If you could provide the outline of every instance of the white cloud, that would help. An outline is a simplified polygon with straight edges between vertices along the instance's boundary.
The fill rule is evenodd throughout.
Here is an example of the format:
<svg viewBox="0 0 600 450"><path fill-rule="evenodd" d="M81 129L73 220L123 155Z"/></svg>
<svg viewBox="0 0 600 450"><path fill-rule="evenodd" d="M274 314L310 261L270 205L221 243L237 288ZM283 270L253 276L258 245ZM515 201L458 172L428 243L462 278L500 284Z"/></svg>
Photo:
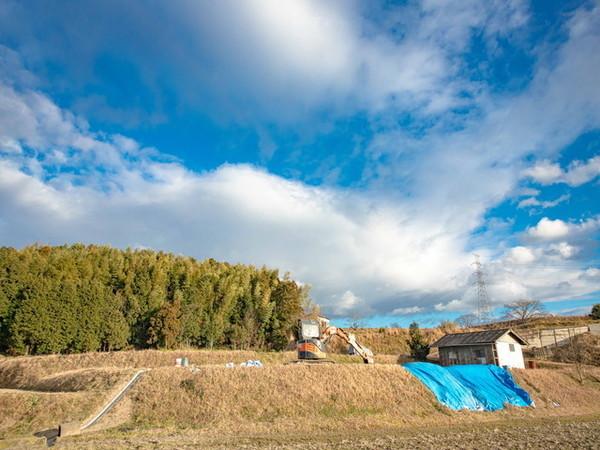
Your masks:
<svg viewBox="0 0 600 450"><path fill-rule="evenodd" d="M453 312L464 311L469 308L470 305L463 299L454 299L446 303L438 303L433 306L436 311L444 311Z"/></svg>
<svg viewBox="0 0 600 450"><path fill-rule="evenodd" d="M573 161L566 170L562 169L559 164L551 162L547 160L541 161L524 171L524 176L532 178L534 181L545 185L559 183L565 183L571 186L579 186L588 182L592 181L600 175L600 156L595 156L586 161Z"/></svg>
<svg viewBox="0 0 600 450"><path fill-rule="evenodd" d="M151 6L133 2L126 9L116 8L114 4L83 1L69 7L57 5L49 12L14 4L0 19L0 25L13 41L21 41L35 61L48 53L83 86L97 75L91 69L98 54L106 54L118 46L129 62L140 70L147 89L156 90L167 75L180 103L197 108L209 103L241 120L253 122L257 114L275 121L291 121L326 107L331 115L346 115L365 110L404 109L425 114L436 114L469 102L465 92L477 92L480 86L452 79L461 73L455 58L466 50L472 36L482 34L490 44L524 25L528 20L527 3L516 1L505 3L466 1L455 3L425 1L395 6L353 1L329 2L314 0L275 1L259 0L206 2L181 0L173 2L151 2ZM140 105L129 105L130 121L123 115L128 111L109 106L105 100L94 95L76 101L81 111L122 122L140 123ZM63 48L55 43L69 36L69 45ZM162 118L161 111L154 111L149 116ZM85 19L91 16L96 19L91 23ZM152 45L148 45L148 36L152 36Z"/></svg>
<svg viewBox="0 0 600 450"><path fill-rule="evenodd" d="M553 220L545 217L540 220L536 226L528 229L528 232L530 236L541 239L554 239L567 237L569 233L569 225L560 219Z"/></svg>
<svg viewBox="0 0 600 450"><path fill-rule="evenodd" d="M394 309L391 314L394 315L410 315L418 313L423 311L424 310L422 307L418 306L411 306L409 307L403 307Z"/></svg>
<svg viewBox="0 0 600 450"><path fill-rule="evenodd" d="M472 234L482 223L485 212L512 193L520 177L522 158L533 153L547 159L582 132L598 125L600 94L597 88L599 9L575 13L568 27L569 39L552 61L541 61L530 87L510 99L486 99L479 116L468 117L459 132L431 133L421 140L397 133L382 137L367 171L373 184L361 190L316 187L279 177L250 165L224 165L210 172L195 173L168 156L125 137L96 132L82 119L59 107L38 90L0 83L0 141L31 148L34 155L7 151L0 163L0 237L3 243L21 246L38 240L57 244L78 241L141 246L187 254L278 267L313 286L314 297L329 311L339 314L400 312L418 308L441 311L467 311L473 308L472 287L468 280ZM320 104L324 96L344 106L349 95L359 97L353 106L381 109L392 96L399 105L418 105L431 113L454 105L457 86L448 85L449 54L469 40L473 28L485 22L495 34L507 32L486 2L473 6L424 4L427 19L416 38L397 41L370 31L351 10L338 15L337 4L301 2L289 7L271 3L263 10L240 5L240 16L214 15L224 7L214 2L206 12L195 3L187 4L186 31L194 27L191 46L220 44L216 57L225 58L223 74L240 77L232 89L214 89L237 97L243 91L258 96L248 109L263 101L276 105L276 113L285 115L282 104L301 111ZM536 242L508 250L482 247L474 250L486 256L490 297L496 305L526 294L541 299L558 299L590 293L600 288L600 279L573 261L573 267L550 269L535 267L557 255L572 260L577 242L570 240L597 230L600 218L579 222L544 219L524 234ZM169 47L169 40L157 39L155 44L172 58L195 62L185 50ZM222 82L220 77L202 72L202 60L183 74ZM403 187L385 195L378 189L396 183ZM317 29L323 32L303 40L302 34ZM517 13L513 27L526 19Z"/></svg>
<svg viewBox="0 0 600 450"><path fill-rule="evenodd" d="M585 162L579 161L575 161L570 164L568 169L563 176L566 183L572 186L578 186L593 180L599 176L600 176L600 156L596 156Z"/></svg>
<svg viewBox="0 0 600 450"><path fill-rule="evenodd" d="M333 305L333 311L337 314L342 315L346 315L355 313L359 308L363 302L360 298L355 295L351 290L346 290Z"/></svg>
<svg viewBox="0 0 600 450"><path fill-rule="evenodd" d="M551 244L549 247L550 252L553 252L559 255L564 259L568 259L576 255L580 250L579 248L570 244L566 242L559 242L561 243Z"/></svg>
<svg viewBox="0 0 600 450"><path fill-rule="evenodd" d="M522 174L526 177L529 177L542 184L551 184L555 182L561 178L563 174L559 164L551 162L547 160L543 160L538 162L533 166L525 170Z"/></svg>
<svg viewBox="0 0 600 450"><path fill-rule="evenodd" d="M570 38L552 54L552 58L540 59L530 85L515 95L507 97L489 98L481 103L481 113L467 118L458 131L449 134L442 126L432 130L423 137L414 137L401 128L379 134L369 148L371 163L365 172L373 184L384 188L390 185L403 187L418 201L439 213L446 225L467 228L478 225L487 211L514 193L522 174L524 160L534 154L541 160L554 156L583 132L600 126L600 94L594 74L600 72L600 56L597 50L600 45L600 7L591 10L583 8L575 13L564 28Z"/></svg>
<svg viewBox="0 0 600 450"><path fill-rule="evenodd" d="M5 139L7 138L0 140L0 152L15 153L21 153L22 149L19 143L16 141L12 139Z"/></svg>
<svg viewBox="0 0 600 450"><path fill-rule="evenodd" d="M0 99L9 99L14 111L0 113L0 136L35 148L35 155L7 154L0 162L0 236L3 242L21 246L38 240L56 244L76 241L106 243L122 247L134 245L205 257L277 267L312 285L315 298L332 312L349 314L354 311L373 312L370 304L408 292L430 291L442 292L455 287L451 274L468 263L463 251L465 236L455 231L446 231L443 224L415 213L410 205L359 192L313 187L273 175L250 165L225 165L211 172L194 173L175 161L126 137L92 132L86 122L59 108L40 93L0 85ZM388 311L399 307L389 301ZM413 267L424 268L416 274Z"/></svg>
<svg viewBox="0 0 600 450"><path fill-rule="evenodd" d="M512 247L508 253L507 258L512 262L518 264L526 264L535 261L536 257L533 251L529 248L522 246Z"/></svg>
<svg viewBox="0 0 600 450"><path fill-rule="evenodd" d="M546 201L541 201L535 197L528 197L522 200L518 204L518 208L535 207L539 207L543 209L551 208L570 199L570 194L565 194L560 196L554 200Z"/></svg>
<svg viewBox="0 0 600 450"><path fill-rule="evenodd" d="M593 233L600 228L600 217L591 218L578 222L568 222L558 219L553 220L545 217L540 220L536 226L528 228L527 232L532 238L544 240L554 240L569 237L581 237Z"/></svg>
<svg viewBox="0 0 600 450"><path fill-rule="evenodd" d="M444 210L417 209L411 202L387 199L371 193L310 186L273 175L249 165L225 165L211 172L195 173L154 150L144 148L131 139L91 132L85 122L61 110L40 94L0 86L0 98L10 97L20 113L20 128L2 127L2 137L37 144L36 156L11 153L0 159L0 233L1 242L19 246L38 241L60 244L67 242L93 242L125 247L132 245L172 251L178 253L276 267L313 286L313 295L328 313L343 315L383 313L407 314L432 309L439 311L463 311L472 309L472 293L467 278L471 256L467 251L469 222ZM534 271L520 282L504 278L502 274L490 273L490 293L500 302L531 289L553 296L547 287L548 279ZM589 292L599 281L574 269L566 274L553 272L551 281L569 283L560 293ZM567 223L575 233L590 233L600 222ZM528 249L515 248L511 253L515 263L531 259ZM42 122L51 110L57 127L47 132ZM84 173L72 173L72 167L88 167ZM571 250L559 245L555 250L565 255ZM29 107L33 97L42 108ZM102 170L93 169L102 160Z"/></svg>

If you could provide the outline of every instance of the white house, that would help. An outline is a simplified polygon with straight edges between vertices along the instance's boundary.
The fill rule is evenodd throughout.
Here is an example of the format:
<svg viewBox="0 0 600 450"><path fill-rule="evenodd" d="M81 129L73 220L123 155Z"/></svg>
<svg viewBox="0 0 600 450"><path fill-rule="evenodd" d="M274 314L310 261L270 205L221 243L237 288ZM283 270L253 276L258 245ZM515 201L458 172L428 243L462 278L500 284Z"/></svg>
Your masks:
<svg viewBox="0 0 600 450"><path fill-rule="evenodd" d="M430 346L439 348L440 364L444 366L468 364L494 364L502 367L515 368L525 368L522 350L522 346L527 345L526 341L511 329L498 329L483 331L447 334Z"/></svg>

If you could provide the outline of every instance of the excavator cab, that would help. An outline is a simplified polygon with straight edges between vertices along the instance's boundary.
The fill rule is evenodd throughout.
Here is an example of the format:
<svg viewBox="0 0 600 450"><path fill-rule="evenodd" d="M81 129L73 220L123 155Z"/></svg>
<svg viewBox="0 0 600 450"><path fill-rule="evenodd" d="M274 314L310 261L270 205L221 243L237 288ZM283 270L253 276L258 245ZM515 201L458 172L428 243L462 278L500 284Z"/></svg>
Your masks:
<svg viewBox="0 0 600 450"><path fill-rule="evenodd" d="M320 339L321 335L320 330L320 323L316 320L302 320L300 323L300 338L297 342L298 360L305 360L313 361L318 360L325 360L327 357L323 343Z"/></svg>
<svg viewBox="0 0 600 450"><path fill-rule="evenodd" d="M297 342L298 361L317 362L323 362L327 361L326 346L327 341L334 336L338 336L352 348L356 354L360 356L366 364L374 364L373 354L370 350L357 342L354 335L346 333L343 329L332 326L328 326L328 321L325 329L321 331L320 321L314 320L302 320L300 323L300 338Z"/></svg>

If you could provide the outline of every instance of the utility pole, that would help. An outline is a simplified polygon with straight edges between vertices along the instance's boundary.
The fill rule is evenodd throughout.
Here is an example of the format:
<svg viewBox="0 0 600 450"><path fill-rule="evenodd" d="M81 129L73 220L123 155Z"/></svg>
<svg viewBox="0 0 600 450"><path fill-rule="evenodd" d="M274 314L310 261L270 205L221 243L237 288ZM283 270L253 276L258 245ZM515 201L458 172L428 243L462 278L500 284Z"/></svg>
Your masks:
<svg viewBox="0 0 600 450"><path fill-rule="evenodd" d="M473 264L475 268L474 273L475 279L474 283L477 291L477 307L476 314L479 324L490 322L490 305L483 273L482 269L482 265L479 259L479 255L474 254L475 260Z"/></svg>

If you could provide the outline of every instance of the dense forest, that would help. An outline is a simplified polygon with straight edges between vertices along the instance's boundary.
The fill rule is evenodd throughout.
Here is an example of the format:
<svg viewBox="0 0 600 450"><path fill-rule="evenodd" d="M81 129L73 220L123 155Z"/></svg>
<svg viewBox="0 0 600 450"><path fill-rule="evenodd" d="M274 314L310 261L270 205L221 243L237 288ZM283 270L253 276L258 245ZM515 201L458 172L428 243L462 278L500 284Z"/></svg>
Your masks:
<svg viewBox="0 0 600 450"><path fill-rule="evenodd" d="M280 277L277 270L218 262L212 259L198 261L192 258L147 250L121 250L103 246L72 245L55 247L31 246L20 250L4 247L0 249L0 352L12 354L35 354L117 350L127 348L176 348L182 346L281 349L287 346L290 334L294 332L307 297L306 290L287 277Z"/></svg>

